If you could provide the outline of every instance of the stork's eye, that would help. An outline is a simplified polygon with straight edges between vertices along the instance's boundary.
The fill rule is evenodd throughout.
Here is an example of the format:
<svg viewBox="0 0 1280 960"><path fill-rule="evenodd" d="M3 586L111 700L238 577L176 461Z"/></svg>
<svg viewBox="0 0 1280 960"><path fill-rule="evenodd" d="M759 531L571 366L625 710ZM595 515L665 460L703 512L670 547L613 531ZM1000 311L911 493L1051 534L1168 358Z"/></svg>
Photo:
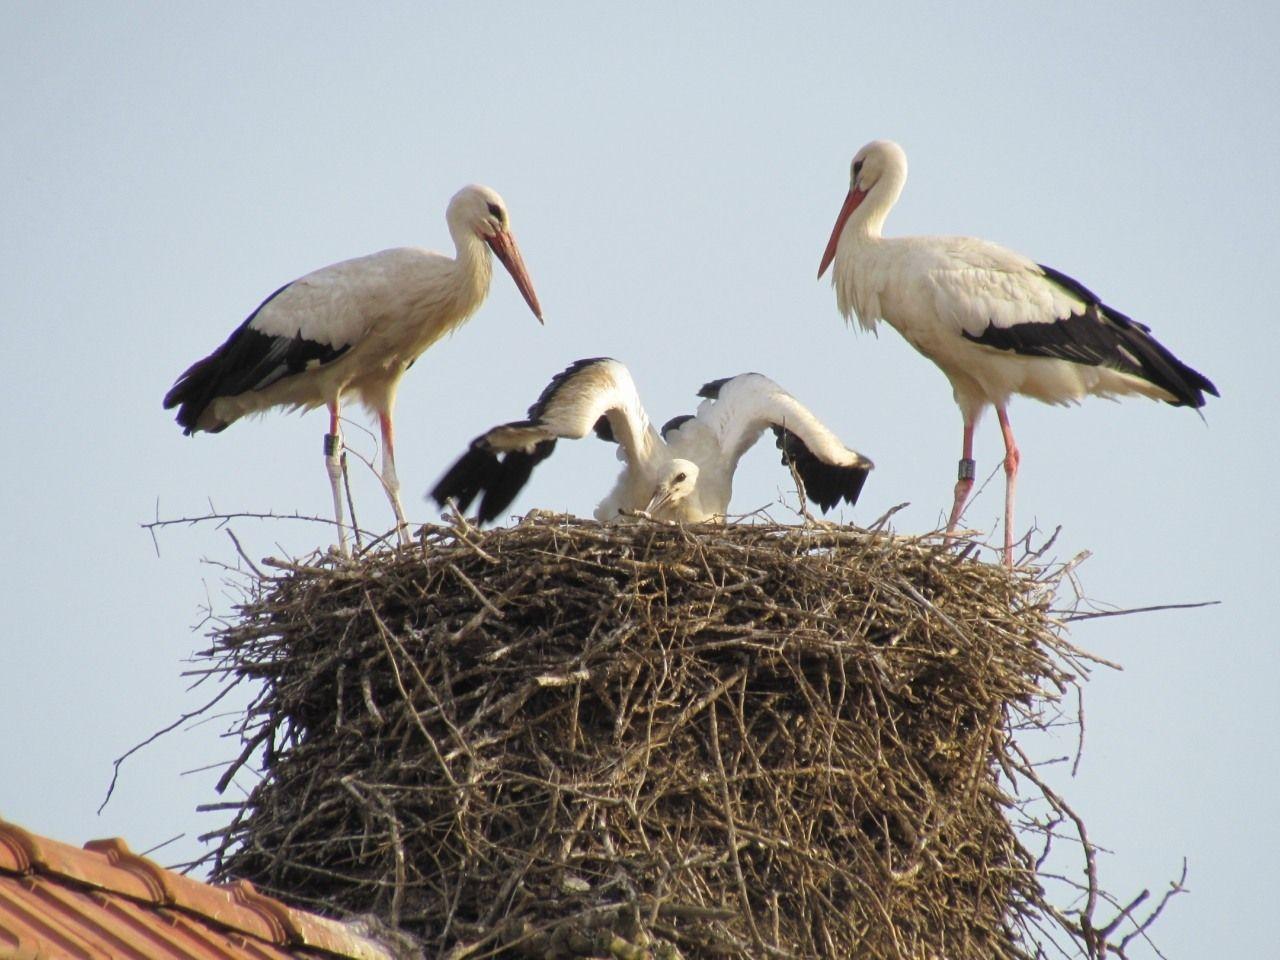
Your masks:
<svg viewBox="0 0 1280 960"><path fill-rule="evenodd" d="M856 178L859 175L863 166L863 160L859 160L854 163L853 168L853 173Z"/></svg>
<svg viewBox="0 0 1280 960"><path fill-rule="evenodd" d="M686 473L680 473L674 478L675 482L684 482L687 478Z"/></svg>
<svg viewBox="0 0 1280 960"><path fill-rule="evenodd" d="M505 215L505 211L498 205L494 203L487 204L488 212L500 222L503 222Z"/></svg>

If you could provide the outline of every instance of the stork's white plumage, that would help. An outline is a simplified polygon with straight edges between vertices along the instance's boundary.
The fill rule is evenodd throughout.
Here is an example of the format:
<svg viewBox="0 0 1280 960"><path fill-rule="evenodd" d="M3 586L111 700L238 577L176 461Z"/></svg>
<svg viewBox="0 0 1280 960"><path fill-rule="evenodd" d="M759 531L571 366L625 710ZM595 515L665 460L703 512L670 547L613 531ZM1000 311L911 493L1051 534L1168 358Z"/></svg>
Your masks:
<svg viewBox="0 0 1280 960"><path fill-rule="evenodd" d="M578 439L594 430L601 439L617 443L624 468L610 494L595 508L597 520L616 520L624 510L644 510L659 519L695 522L723 520L730 502L733 477L740 458L768 428L773 428L784 462L795 466L809 497L826 511L842 500L854 504L873 462L847 447L806 408L769 378L753 373L704 384L698 395L705 398L695 414L673 418L659 432L650 422L628 369L615 359L596 358L577 361L555 377L529 410L529 419L500 425L478 437L429 494L441 507L451 500L463 511L481 494L478 521L489 522L504 511L528 480L535 465L553 452L557 438Z"/></svg>
<svg viewBox="0 0 1280 960"><path fill-rule="evenodd" d="M1091 291L1069 277L997 245L970 237L882 237L881 229L907 178L905 152L892 141L873 141L854 155L850 188L819 266L819 278L834 260L833 280L839 309L847 320L855 313L863 329L872 330L883 319L948 376L964 421L963 452L947 530L955 529L973 485L972 438L977 420L988 404L995 407L1004 436L1006 485L1004 560L1012 565L1014 493L1020 455L1008 420L1007 405L1014 393L1056 404L1074 403L1089 394L1109 397L1136 393L1176 405L1203 406L1206 392L1218 396L1214 385L1159 344L1144 326L1102 303Z"/></svg>
<svg viewBox="0 0 1280 960"><path fill-rule="evenodd" d="M342 471L340 405L345 395L354 394L380 421L383 455L381 479L396 516L398 534L403 542L407 537L394 460L393 411L400 378L421 353L470 317L487 297L491 278L490 249L501 260L540 323L542 312L509 224L506 207L500 196L488 187L473 185L461 189L449 202L446 216L457 257L417 248L396 248L324 267L284 286L267 298L216 351L185 371L164 399L164 408L179 407L177 421L187 434L221 431L241 417L279 406L303 410L325 405L330 413L330 427L325 439L325 463L331 485L341 552L348 553L340 480Z"/></svg>

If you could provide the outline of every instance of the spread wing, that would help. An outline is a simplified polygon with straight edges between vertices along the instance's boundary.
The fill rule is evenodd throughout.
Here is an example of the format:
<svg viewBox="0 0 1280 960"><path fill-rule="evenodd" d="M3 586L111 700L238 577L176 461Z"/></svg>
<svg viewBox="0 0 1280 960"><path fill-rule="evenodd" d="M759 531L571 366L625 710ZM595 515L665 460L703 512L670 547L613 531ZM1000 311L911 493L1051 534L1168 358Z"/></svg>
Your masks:
<svg viewBox="0 0 1280 960"><path fill-rule="evenodd" d="M761 374L750 373L705 384L698 394L708 399L700 407L696 418L716 433L731 472L743 454L756 442L767 427L774 431L784 464L794 466L810 499L826 511L844 500L852 505L856 502L868 474L874 465L872 461L848 447L804 406L778 384Z"/></svg>
<svg viewBox="0 0 1280 960"><path fill-rule="evenodd" d="M645 462L653 455L658 438L640 402L635 385L626 366L610 358L580 359L555 376L529 410L527 419L499 425L473 440L468 451L449 469L428 495L442 506L451 500L464 512L478 495L481 499L477 517L480 523L490 522L506 510L529 479L535 466L553 453L557 439L579 439L593 431L602 439L619 444L621 455L630 464Z"/></svg>

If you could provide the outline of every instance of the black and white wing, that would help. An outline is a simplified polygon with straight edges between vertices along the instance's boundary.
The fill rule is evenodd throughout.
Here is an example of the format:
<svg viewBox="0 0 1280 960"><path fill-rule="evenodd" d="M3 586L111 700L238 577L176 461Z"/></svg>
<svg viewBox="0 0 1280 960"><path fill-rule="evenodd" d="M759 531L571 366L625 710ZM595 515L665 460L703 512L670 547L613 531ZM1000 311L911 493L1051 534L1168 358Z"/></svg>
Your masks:
<svg viewBox="0 0 1280 960"><path fill-rule="evenodd" d="M1149 328L1103 303L1091 290L1069 276L997 246L971 238L948 238L950 247L942 253L934 252L935 261L926 273L937 315L956 324L965 340L1024 356L1050 358L1088 366L1103 367L1147 382L1162 390L1171 405L1204 406L1206 392L1216 396L1218 391L1208 379L1179 360L1151 335Z"/></svg>
<svg viewBox="0 0 1280 960"><path fill-rule="evenodd" d="M511 505L537 464L552 454L557 439L579 439L594 431L599 438L619 444L622 457L630 464L645 462L652 458L658 437L642 407L632 376L624 365L610 358L591 358L577 361L555 376L529 410L527 419L499 425L473 440L468 451L453 464L428 495L441 506L452 500L460 511L466 511L477 496L482 497L477 516L480 523L492 521Z"/></svg>
<svg viewBox="0 0 1280 960"><path fill-rule="evenodd" d="M749 373L704 384L698 394L709 401L700 406L697 418L717 433L730 473L734 470L742 454L754 444L766 428L772 428L783 456L782 463L795 467L809 498L825 512L843 500L852 505L856 502L868 474L874 465L871 460L848 447L804 406L774 381L758 373Z"/></svg>
<svg viewBox="0 0 1280 960"><path fill-rule="evenodd" d="M201 417L213 399L267 388L281 379L336 360L351 347L350 341L311 338L299 327L292 333L270 332L273 325L262 322L269 316L280 313L281 298L287 301L299 280L275 291L210 355L195 363L182 374L164 398L164 409L178 408L177 421L188 436L200 428L216 432L226 427L227 423L201 424Z"/></svg>
<svg viewBox="0 0 1280 960"><path fill-rule="evenodd" d="M177 421L189 435L198 430L219 431L227 426L209 408L218 398L262 393L286 380L333 363L366 337L380 318L405 315L422 306L432 291L442 289L434 279L449 261L439 255L414 248L395 248L323 267L279 288L258 306L213 353L194 364L181 375L164 399L164 408L178 407ZM266 403L280 402L279 396L263 398Z"/></svg>

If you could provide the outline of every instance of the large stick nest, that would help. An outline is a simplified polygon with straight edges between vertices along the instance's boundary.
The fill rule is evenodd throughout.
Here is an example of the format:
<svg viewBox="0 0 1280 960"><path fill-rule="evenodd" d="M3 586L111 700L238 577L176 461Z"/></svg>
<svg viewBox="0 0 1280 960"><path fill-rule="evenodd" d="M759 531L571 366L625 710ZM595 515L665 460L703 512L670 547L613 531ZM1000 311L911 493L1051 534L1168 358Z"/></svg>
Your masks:
<svg viewBox="0 0 1280 960"><path fill-rule="evenodd" d="M506 530L425 527L418 547L374 555L355 565L278 563L279 573L255 580L238 616L214 633L213 670L262 684L238 731L246 747L222 783L260 754L261 775L211 856L214 879L246 878L276 895L324 912L375 914L420 938L427 956L1010 958L1036 955L1046 931L1091 954L1106 952L1087 912L1074 919L1047 904L1033 855L1015 828L1031 799L1061 809L1021 754L1012 734L1043 723L1041 710L1076 680L1078 662L1048 613L1052 584L947 552L940 543L831 527L614 525L541 515Z"/></svg>

